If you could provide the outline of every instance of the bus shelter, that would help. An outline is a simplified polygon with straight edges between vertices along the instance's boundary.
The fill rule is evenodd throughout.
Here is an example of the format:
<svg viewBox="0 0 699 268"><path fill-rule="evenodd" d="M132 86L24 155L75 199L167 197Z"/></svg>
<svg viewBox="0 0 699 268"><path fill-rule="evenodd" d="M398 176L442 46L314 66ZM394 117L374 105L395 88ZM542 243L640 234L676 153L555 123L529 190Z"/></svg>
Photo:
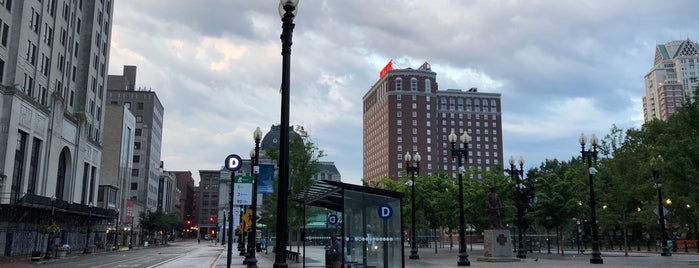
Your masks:
<svg viewBox="0 0 699 268"><path fill-rule="evenodd" d="M343 267L404 267L402 224L402 203L403 193L328 180L321 180L293 197L293 201L301 203L305 206L322 207L338 213L326 215L328 223L339 226L339 233L333 233L340 239L344 253L342 257Z"/></svg>

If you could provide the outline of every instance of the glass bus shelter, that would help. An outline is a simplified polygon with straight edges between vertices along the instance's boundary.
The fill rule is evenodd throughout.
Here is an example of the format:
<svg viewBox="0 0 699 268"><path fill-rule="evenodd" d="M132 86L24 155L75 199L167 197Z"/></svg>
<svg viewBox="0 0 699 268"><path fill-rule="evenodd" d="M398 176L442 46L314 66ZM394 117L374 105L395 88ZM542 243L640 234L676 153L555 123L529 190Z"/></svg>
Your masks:
<svg viewBox="0 0 699 268"><path fill-rule="evenodd" d="M329 213L326 219L329 225L339 226L334 234L341 238L342 248L344 249L343 260L344 267L404 267L402 224L402 203L403 193L345 183L337 181L322 180L293 197L294 201L301 203L305 206L322 207L338 213Z"/></svg>

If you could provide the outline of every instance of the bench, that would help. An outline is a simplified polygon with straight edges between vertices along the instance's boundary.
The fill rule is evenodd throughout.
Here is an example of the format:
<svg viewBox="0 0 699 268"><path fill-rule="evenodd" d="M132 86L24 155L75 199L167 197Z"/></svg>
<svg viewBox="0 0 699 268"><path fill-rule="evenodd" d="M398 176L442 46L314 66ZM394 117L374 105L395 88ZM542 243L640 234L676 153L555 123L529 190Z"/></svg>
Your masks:
<svg viewBox="0 0 699 268"><path fill-rule="evenodd" d="M299 258L301 254L298 252L291 251L287 250L286 253L286 255L287 259L292 260L298 262L299 262Z"/></svg>

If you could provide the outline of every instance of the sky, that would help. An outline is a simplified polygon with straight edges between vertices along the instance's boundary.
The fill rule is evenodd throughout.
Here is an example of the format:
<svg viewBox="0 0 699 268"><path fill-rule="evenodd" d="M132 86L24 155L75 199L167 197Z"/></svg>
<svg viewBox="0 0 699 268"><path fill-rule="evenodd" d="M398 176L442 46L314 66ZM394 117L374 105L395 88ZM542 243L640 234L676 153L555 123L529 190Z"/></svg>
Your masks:
<svg viewBox="0 0 699 268"><path fill-rule="evenodd" d="M646 0L496 0L371 1L299 0L291 53L290 124L305 127L313 142L327 155L320 160L335 162L344 182L362 184L362 96L378 81L380 69L392 58L394 68L417 68L424 62L430 62L440 90L478 88L479 92L501 93L504 161L511 155L525 157L525 169L538 166L548 159L570 160L580 154L579 135L594 133L602 139L614 125L624 129L638 128L643 124L642 99L645 93L643 78L652 68L656 45L675 40L697 39L699 1L689 0L656 1ZM138 67L136 86L156 92L165 109L161 158L167 171L191 171L198 185L200 170L219 170L228 154L236 154L248 159L254 145L253 132L258 125L264 133L280 122L282 57L280 35L282 31L277 1L212 0L202 1L168 0L116 0L114 8L109 73L121 75L124 64Z"/></svg>

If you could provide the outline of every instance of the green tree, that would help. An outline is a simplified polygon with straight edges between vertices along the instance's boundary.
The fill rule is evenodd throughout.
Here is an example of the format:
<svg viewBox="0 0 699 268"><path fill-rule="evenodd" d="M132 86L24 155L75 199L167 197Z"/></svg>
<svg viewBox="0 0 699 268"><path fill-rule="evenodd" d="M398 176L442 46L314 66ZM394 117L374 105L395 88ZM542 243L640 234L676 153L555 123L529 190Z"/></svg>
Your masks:
<svg viewBox="0 0 699 268"><path fill-rule="evenodd" d="M326 154L315 145L307 131L302 127L295 127L295 134L290 134L290 150L289 154L290 180L288 192L288 225L290 230L302 227L304 223L303 214L303 205L299 203L291 201L294 196L311 186L314 182L313 178L320 170L321 163L320 160ZM274 185L275 193L267 196L263 204L261 214L261 222L267 223L267 229L276 230L277 193L279 192L278 183L279 178L277 178ZM274 159L279 159L279 152L278 148L270 148L266 153L269 158Z"/></svg>
<svg viewBox="0 0 699 268"><path fill-rule="evenodd" d="M139 214L140 225L142 229L146 231L148 235L159 235L161 231L163 235L170 233L176 230L175 228L182 225L182 223L178 221L176 214L166 213L161 209L157 209L155 212L145 211L141 211Z"/></svg>

